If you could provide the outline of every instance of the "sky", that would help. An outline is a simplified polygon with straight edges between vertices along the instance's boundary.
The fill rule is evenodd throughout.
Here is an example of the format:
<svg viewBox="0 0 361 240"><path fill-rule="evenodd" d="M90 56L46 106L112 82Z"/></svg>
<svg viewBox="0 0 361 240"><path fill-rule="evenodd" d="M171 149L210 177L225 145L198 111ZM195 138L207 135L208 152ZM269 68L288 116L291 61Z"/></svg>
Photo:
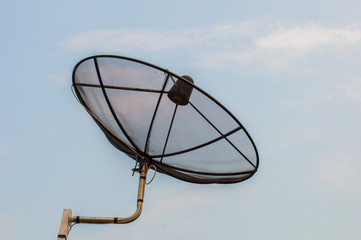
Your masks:
<svg viewBox="0 0 361 240"><path fill-rule="evenodd" d="M159 173L151 184L146 186L143 213L135 222L124 225L75 225L68 236L70 240L121 239L230 239L239 238L251 240L316 239L359 239L361 207L361 67L361 2L356 0L254 1L163 1L114 1L35 1L0 0L1 54L0 123L0 238L5 240L30 239L57 239L63 208L71 208L75 216L129 216L135 211L138 177L130 175L134 162L109 144L102 132L73 96L71 90L71 72L76 63L86 57L99 54L112 54L140 59L170 70L178 75L190 75L198 86L213 96L231 111L244 125L254 140L260 156L260 164L257 173L247 181L229 185L203 185L187 183Z"/></svg>

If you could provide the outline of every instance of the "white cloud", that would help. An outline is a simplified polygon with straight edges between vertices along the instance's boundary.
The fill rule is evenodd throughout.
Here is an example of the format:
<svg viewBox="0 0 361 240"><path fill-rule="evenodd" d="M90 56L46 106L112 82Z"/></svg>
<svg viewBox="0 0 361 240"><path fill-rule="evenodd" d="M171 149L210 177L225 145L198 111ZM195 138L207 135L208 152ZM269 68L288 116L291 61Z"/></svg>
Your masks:
<svg viewBox="0 0 361 240"><path fill-rule="evenodd" d="M253 23L244 22L244 23L229 25L217 25L212 27L195 29L175 30L152 30L146 29L124 30L111 29L97 30L75 34L61 43L61 46L70 51L77 51L86 49L97 50L101 50L106 52L124 50L124 49L133 50L158 51L164 49L175 49L180 47L184 47L196 50L205 46L217 48L227 46L232 39L249 35L255 27ZM218 45L223 42L225 44Z"/></svg>
<svg viewBox="0 0 361 240"><path fill-rule="evenodd" d="M294 53L306 53L320 47L344 47L359 43L361 39L361 31L358 29L345 27L335 28L329 28L311 24L312 25L290 27L283 29L276 29L272 32L255 40L256 46L262 50L280 51L281 50L290 51Z"/></svg>
<svg viewBox="0 0 361 240"><path fill-rule="evenodd" d="M285 23L257 21L253 22L243 22L235 24L227 24L195 29L169 30L136 29L132 30L112 29L98 30L80 33L71 36L62 42L61 46L68 51L88 51L100 53L117 53L122 52L122 54L141 52L141 54L160 52L172 55L180 55L193 60L189 63L196 67L224 69L234 72L243 73L245 69L266 72L272 74L303 68L305 62L313 57L325 57L329 59L340 59L340 55L347 61L349 56L356 56L356 52L360 52L361 40L361 28L357 26L340 26L328 27L314 23L293 25ZM306 66L302 71L310 71L311 66ZM351 90L350 94L355 94Z"/></svg>
<svg viewBox="0 0 361 240"><path fill-rule="evenodd" d="M336 59L341 54L361 45L361 29L347 26L330 28L312 24L307 25L287 26L273 26L270 28L265 28L258 25L252 34L242 36L237 34L238 44L234 44L230 47L226 48L220 43L218 48L211 49L208 51L198 52L199 61L199 65L210 67L226 68L230 69L242 65L253 67L251 66L266 67L272 71L279 70L286 70L290 69L293 63L298 62L306 57L321 56L331 56ZM228 43L234 42L234 38L227 38Z"/></svg>
<svg viewBox="0 0 361 240"><path fill-rule="evenodd" d="M101 50L106 52L133 49L137 50L154 51L184 47L191 49L197 54L202 53L206 46L208 51L212 51L208 55L216 54L217 56L235 58L239 60L249 59L248 55L260 54L256 51L285 51L296 53L308 53L316 48L325 46L334 47L342 47L349 46L360 43L361 39L361 30L355 27L326 27L314 24L295 25L277 24L262 22L243 22L238 24L218 25L211 27L194 29L174 30L154 30L146 29L124 30L111 29L97 30L75 34L60 44L69 51L77 51L86 49L97 50Z"/></svg>
<svg viewBox="0 0 361 240"><path fill-rule="evenodd" d="M344 84L339 87L342 91L343 96L351 101L361 101L361 79L357 79L350 82Z"/></svg>
<svg viewBox="0 0 361 240"><path fill-rule="evenodd" d="M189 40L187 37L181 36L179 32L159 32L147 30L98 30L94 31L86 32L74 35L67 39L62 45L70 51L88 49L102 50L107 52L122 49L133 49L150 50L155 51L166 48L173 48L182 45L187 44Z"/></svg>
<svg viewBox="0 0 361 240"><path fill-rule="evenodd" d="M335 100L345 100L349 102L361 102L361 79L343 79L343 80L333 84L329 84L328 88L311 92L310 95L311 98L320 101L325 102L329 102Z"/></svg>

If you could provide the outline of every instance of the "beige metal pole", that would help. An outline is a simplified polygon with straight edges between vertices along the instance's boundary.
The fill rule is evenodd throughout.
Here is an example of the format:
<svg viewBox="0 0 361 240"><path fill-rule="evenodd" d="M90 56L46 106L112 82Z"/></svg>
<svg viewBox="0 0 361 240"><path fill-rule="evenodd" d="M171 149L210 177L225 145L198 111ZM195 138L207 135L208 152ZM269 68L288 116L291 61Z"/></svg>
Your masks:
<svg viewBox="0 0 361 240"><path fill-rule="evenodd" d="M137 207L136 211L132 216L123 218L124 217L88 217L74 216L70 217L69 221L71 222L78 223L101 224L105 224L118 223L118 224L131 222L137 219L140 215L142 211L143 202L144 198L144 194L146 179L147 170L146 168L146 164L144 163L142 168L140 171L140 175L138 193Z"/></svg>
<svg viewBox="0 0 361 240"><path fill-rule="evenodd" d="M113 223L118 224L122 224L131 222L137 219L140 215L142 211L143 202L144 198L144 194L146 181L147 170L147 164L143 163L142 169L140 170L140 174L138 191L137 208L134 214L128 217L92 217L72 216L71 209L64 209L63 214L62 220L58 236L58 240L66 240L70 231L70 227L71 223L77 223L100 224L111 224Z"/></svg>
<svg viewBox="0 0 361 240"><path fill-rule="evenodd" d="M58 240L66 240L68 236L70 229L70 224L69 219L72 215L72 213L71 209L64 209L63 212L62 219L60 227L58 236Z"/></svg>

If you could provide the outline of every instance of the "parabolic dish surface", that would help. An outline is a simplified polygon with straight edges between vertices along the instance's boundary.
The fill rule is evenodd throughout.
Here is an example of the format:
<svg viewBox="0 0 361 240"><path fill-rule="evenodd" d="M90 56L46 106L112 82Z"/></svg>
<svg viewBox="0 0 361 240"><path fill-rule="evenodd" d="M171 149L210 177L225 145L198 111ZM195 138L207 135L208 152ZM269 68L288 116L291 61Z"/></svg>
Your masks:
<svg viewBox="0 0 361 240"><path fill-rule="evenodd" d="M79 62L75 67L73 73L73 86L78 99L88 111L105 134L107 138L114 146L134 159L140 156L147 162L156 166L158 171L182 180L195 183L234 183L248 179L255 173L258 167L258 154L254 143L247 131L242 125L225 107L204 91L186 79L160 67L135 59L117 56L102 55L87 58ZM168 95L177 82L190 87L191 93L188 103L184 105L176 104Z"/></svg>

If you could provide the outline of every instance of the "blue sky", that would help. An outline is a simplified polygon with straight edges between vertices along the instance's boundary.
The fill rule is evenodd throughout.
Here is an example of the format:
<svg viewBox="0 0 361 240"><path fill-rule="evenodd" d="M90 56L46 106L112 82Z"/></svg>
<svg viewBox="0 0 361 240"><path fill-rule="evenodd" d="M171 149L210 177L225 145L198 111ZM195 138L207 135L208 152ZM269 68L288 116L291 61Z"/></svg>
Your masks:
<svg viewBox="0 0 361 240"><path fill-rule="evenodd" d="M138 221L125 225L76 225L70 233L70 239L149 239L199 239L242 238L251 240L266 239L356 239L360 236L361 194L361 125L361 26L361 1L162 1L14 1L2 0L0 4L1 50L0 68L1 72L0 107L2 113L0 123L0 239L56 239L63 208L71 208L74 215L103 216L129 216L135 211L138 177L131 177L132 161L109 144L101 131L73 97L71 91L71 71L78 61L93 54L112 54L138 58L168 69L180 75L186 74L192 76L197 85L212 95L230 110L244 124L256 143L260 156L260 167L255 176L245 182L229 185L198 185L182 182L159 173L146 189L144 209Z"/></svg>

